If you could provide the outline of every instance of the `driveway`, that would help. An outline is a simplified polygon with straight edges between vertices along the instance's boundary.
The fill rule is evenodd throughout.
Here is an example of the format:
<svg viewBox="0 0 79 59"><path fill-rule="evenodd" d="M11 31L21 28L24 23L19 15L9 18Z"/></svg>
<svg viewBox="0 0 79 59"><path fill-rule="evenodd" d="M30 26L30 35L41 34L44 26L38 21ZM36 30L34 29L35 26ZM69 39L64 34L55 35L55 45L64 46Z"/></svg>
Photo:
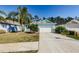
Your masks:
<svg viewBox="0 0 79 59"><path fill-rule="evenodd" d="M50 33L46 32L48 33L41 32L40 35L39 47L39 51L37 52L42 53L78 53L79 51L79 41L76 40L65 36L63 35L58 34L54 33Z"/></svg>

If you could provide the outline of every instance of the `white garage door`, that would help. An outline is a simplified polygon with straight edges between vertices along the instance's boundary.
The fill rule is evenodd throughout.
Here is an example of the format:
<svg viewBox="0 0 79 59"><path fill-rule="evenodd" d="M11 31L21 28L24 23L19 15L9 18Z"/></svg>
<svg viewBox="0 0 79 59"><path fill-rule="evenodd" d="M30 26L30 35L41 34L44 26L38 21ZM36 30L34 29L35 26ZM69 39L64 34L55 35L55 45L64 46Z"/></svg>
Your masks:
<svg viewBox="0 0 79 59"><path fill-rule="evenodd" d="M54 27L54 24L53 24L47 23L49 24L41 24L37 25L39 26L39 32L52 32L52 27Z"/></svg>
<svg viewBox="0 0 79 59"><path fill-rule="evenodd" d="M39 31L40 32L51 32L51 28L41 28L40 26Z"/></svg>

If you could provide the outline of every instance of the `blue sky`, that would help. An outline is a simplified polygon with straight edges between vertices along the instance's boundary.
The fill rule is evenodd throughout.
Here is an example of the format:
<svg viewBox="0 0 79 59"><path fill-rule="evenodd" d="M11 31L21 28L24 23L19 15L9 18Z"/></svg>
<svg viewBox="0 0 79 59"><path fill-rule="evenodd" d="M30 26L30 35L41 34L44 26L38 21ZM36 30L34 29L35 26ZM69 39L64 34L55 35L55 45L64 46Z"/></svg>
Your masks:
<svg viewBox="0 0 79 59"><path fill-rule="evenodd" d="M38 15L40 17L48 17L53 16L54 17L58 16L65 17L71 16L72 17L79 16L79 6L77 5L27 5L26 7L28 8L28 12L32 14L34 17L34 15ZM7 12L7 13L11 11L17 11L17 7L19 6L13 5L14 6L10 5L5 6L7 5L0 5L0 10L3 10Z"/></svg>

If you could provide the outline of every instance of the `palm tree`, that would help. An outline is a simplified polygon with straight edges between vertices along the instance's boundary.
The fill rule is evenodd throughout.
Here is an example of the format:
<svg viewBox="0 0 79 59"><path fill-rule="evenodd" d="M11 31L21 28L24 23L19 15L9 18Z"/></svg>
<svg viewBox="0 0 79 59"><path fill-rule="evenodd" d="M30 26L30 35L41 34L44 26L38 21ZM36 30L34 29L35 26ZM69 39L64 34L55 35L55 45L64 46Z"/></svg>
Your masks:
<svg viewBox="0 0 79 59"><path fill-rule="evenodd" d="M9 13L7 18L10 18L8 19L13 20L13 22L18 20L16 20L17 18L18 13L13 11Z"/></svg>
<svg viewBox="0 0 79 59"><path fill-rule="evenodd" d="M4 20L3 21L6 19L2 16L0 16L0 20Z"/></svg>
<svg viewBox="0 0 79 59"><path fill-rule="evenodd" d="M6 12L4 12L4 11L0 10L0 13L1 15L0 15L0 20L3 20L4 21L5 20L5 17L4 16L7 16ZM4 16L2 16L3 14Z"/></svg>
<svg viewBox="0 0 79 59"><path fill-rule="evenodd" d="M74 19L71 17L67 17L67 19L66 17L68 23L70 21Z"/></svg>
<svg viewBox="0 0 79 59"><path fill-rule="evenodd" d="M44 20L47 18L43 17L43 21Z"/></svg>
<svg viewBox="0 0 79 59"><path fill-rule="evenodd" d="M57 16L56 18L55 16L55 22L58 24L56 25L61 25L65 23L65 19L59 16Z"/></svg>
<svg viewBox="0 0 79 59"><path fill-rule="evenodd" d="M25 24L30 25L32 17L32 15L28 13L27 8L26 7L22 7L20 6L16 9L19 11L15 12L13 11L8 14L7 18L14 21L18 21L21 25L22 30L23 30L23 26L25 26L27 25Z"/></svg>
<svg viewBox="0 0 79 59"><path fill-rule="evenodd" d="M22 29L24 25L25 26L28 25L29 26L31 22L32 16L33 15L29 14L26 7L22 7L20 6L16 9L18 9L18 21L21 25Z"/></svg>
<svg viewBox="0 0 79 59"><path fill-rule="evenodd" d="M47 19L51 22L55 23L55 18L53 17L48 17Z"/></svg>
<svg viewBox="0 0 79 59"><path fill-rule="evenodd" d="M8 15L4 12L5 11L0 10L0 14L2 14L6 16Z"/></svg>
<svg viewBox="0 0 79 59"><path fill-rule="evenodd" d="M19 6L18 9L18 21L19 21L21 25L23 25L27 15L27 9L28 8Z"/></svg>
<svg viewBox="0 0 79 59"><path fill-rule="evenodd" d="M39 21L39 18L36 14L34 17L36 21Z"/></svg>
<svg viewBox="0 0 79 59"><path fill-rule="evenodd" d="M31 21L32 23L32 18L33 18L31 14L28 13L25 21L26 23L26 24L30 25Z"/></svg>

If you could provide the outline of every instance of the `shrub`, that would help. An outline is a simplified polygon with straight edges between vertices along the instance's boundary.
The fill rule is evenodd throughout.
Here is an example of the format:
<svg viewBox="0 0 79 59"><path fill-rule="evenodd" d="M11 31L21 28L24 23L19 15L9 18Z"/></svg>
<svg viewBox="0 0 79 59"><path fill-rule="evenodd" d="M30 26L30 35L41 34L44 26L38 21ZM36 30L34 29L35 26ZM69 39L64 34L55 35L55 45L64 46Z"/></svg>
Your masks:
<svg viewBox="0 0 79 59"><path fill-rule="evenodd" d="M69 34L68 30L64 30L61 34L65 35L69 35Z"/></svg>
<svg viewBox="0 0 79 59"><path fill-rule="evenodd" d="M69 31L69 35L75 35L75 32L73 31Z"/></svg>
<svg viewBox="0 0 79 59"><path fill-rule="evenodd" d="M29 27L32 32L38 32L38 25L36 24L31 24Z"/></svg>
<svg viewBox="0 0 79 59"><path fill-rule="evenodd" d="M6 33L6 31L4 30L0 30L0 34Z"/></svg>
<svg viewBox="0 0 79 59"><path fill-rule="evenodd" d="M57 33L61 33L67 30L66 29L66 28L62 26L59 26L55 28L55 32Z"/></svg>

